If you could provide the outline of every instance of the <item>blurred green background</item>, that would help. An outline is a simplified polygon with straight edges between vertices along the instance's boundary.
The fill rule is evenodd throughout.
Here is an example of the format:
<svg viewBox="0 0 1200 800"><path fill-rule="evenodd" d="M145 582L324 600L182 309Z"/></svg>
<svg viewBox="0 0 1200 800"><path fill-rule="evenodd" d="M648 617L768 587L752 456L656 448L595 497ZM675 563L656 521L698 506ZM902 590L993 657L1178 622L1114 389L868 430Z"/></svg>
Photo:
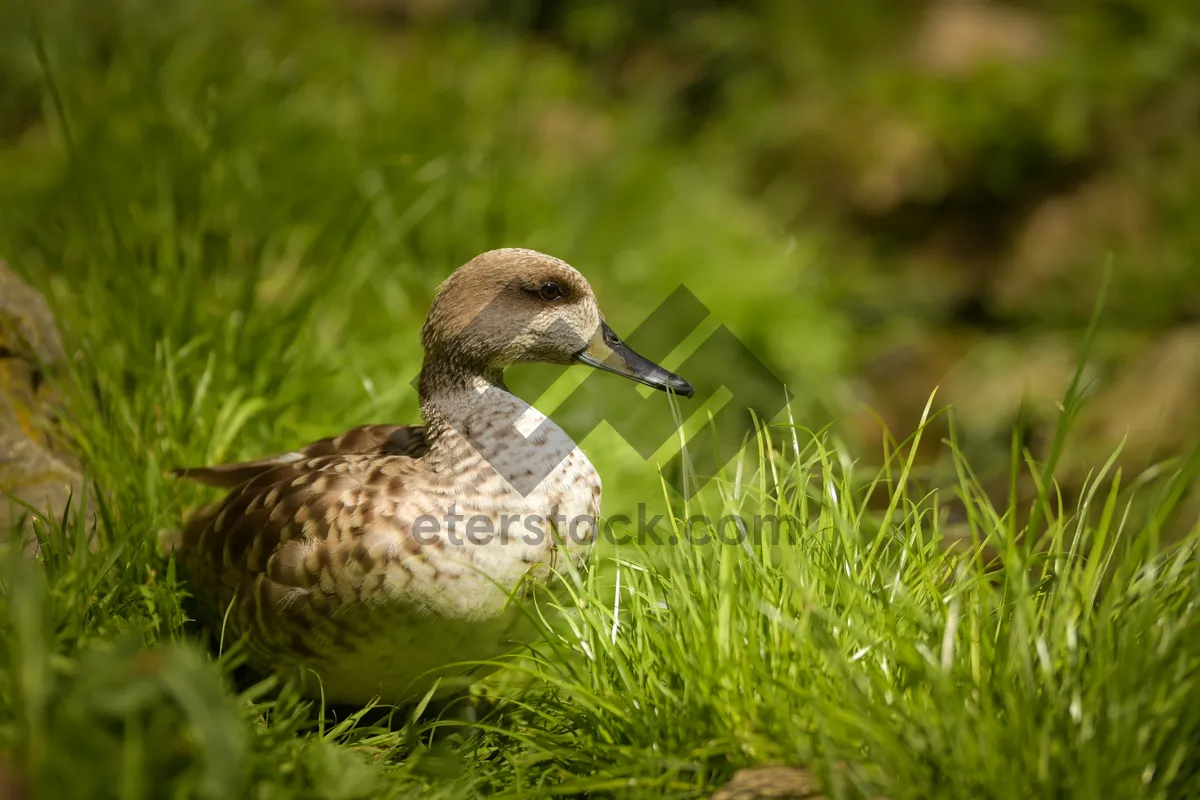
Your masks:
<svg viewBox="0 0 1200 800"><path fill-rule="evenodd" d="M323 370L298 370L292 386L269 370L245 394L268 398L240 440L200 447L207 457L231 457L380 416L399 421L416 412L410 382L420 359L414 335L434 285L455 266L490 246L542 248L575 264L591 279L614 328L629 331L682 281L788 384L803 424L833 427L868 462L878 461L882 422L902 438L914 428L931 391L957 409L958 435L985 480L1004 485L1014 422L1035 456L1045 446L1107 267L1113 277L1085 386L1091 396L1060 472L1070 487L1129 434L1121 463L1140 471L1192 442L1200 426L1200 225L1200 17L1188 0L851 2L664 0L312 0L190 3L141 0L17 0L0 10L0 253L43 289L77 337L129 366L120 380L132 385L160 339L180 346L203 336L227 376L244 380L254 362L300 349ZM185 420L197 433L211 429L222 406L213 402ZM255 325L264 307L306 317L293 325ZM89 315L89 306L124 302L139 303L126 314ZM930 436L926 462L939 463L938 436Z"/></svg>

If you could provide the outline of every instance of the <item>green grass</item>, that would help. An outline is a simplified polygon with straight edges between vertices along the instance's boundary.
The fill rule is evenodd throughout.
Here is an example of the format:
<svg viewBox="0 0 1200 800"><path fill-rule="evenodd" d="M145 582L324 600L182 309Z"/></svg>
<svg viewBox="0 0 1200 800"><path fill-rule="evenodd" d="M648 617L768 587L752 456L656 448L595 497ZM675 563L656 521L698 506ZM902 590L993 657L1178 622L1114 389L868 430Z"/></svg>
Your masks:
<svg viewBox="0 0 1200 800"><path fill-rule="evenodd" d="M1185 797L1200 794L1200 635L1196 526L1168 547L1159 542L1196 473L1197 459L1165 466L1153 481L1100 463L1080 497L1058 496L1050 464L1035 464L1014 444L1010 472L1035 475L1042 490L1033 508L989 501L951 442L955 481L928 481L900 446L882 468L860 464L834 434L815 434L843 359L843 324L818 291L829 254L819 234L787 240L697 156L662 137L653 91L616 105L600 96L572 62L546 47L451 24L390 39L353 27L316 2L250 12L237 2L190 5L122 0L90 20L83 4L62 2L31 20L15 10L7 68L42 105L38 122L0 149L0 253L48 294L64 329L70 369L56 378L68 403L68 434L85 459L93 492L63 519L41 526L44 556L36 565L9 554L0 599L0 744L45 797L542 797L553 796L704 797L739 767L773 761L808 766L835 797ZM482 689L476 724L423 709L342 719L269 684L233 689L236 648L216 662L193 641L175 568L155 550L156 535L209 495L166 478L168 467L268 453L369 421L415 419L416 334L435 283L475 252L507 243L537 247L571 260L591 278L613 327L629 331L682 281L740 337L798 392L795 400L689 508L665 495L656 470L671 446L647 463L607 428L584 442L605 479L604 515L670 508L675 526L696 512L795 519L774 542L607 547L581 582L565 581L575 600L534 652L520 655ZM966 529L974 546L966 553L944 553L938 539ZM974 555L985 543L1002 555L1002 569ZM1078 386L1064 404L1063 434L1076 407ZM957 502L966 521L946 521Z"/></svg>

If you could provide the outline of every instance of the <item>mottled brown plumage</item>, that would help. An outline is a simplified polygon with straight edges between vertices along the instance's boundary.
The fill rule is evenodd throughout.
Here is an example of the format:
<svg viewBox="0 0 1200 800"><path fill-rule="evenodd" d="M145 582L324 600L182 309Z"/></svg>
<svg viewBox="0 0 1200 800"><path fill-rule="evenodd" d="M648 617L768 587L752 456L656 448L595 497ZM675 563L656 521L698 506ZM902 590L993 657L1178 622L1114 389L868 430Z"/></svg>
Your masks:
<svg viewBox="0 0 1200 800"><path fill-rule="evenodd" d="M439 290L421 336L426 354L420 382L423 426L370 425L277 456L236 464L179 470L181 476L229 490L223 499L199 511L184 527L180 558L204 620L234 638L244 638L254 667L298 680L304 692L338 702L402 701L421 696L439 680L439 693L455 691L478 677L482 669L462 662L492 659L531 636L519 600L561 568L580 566L593 542L601 492L600 478L586 457L562 430L506 390L503 369L521 360L560 363L583 360L649 384L690 394L687 383L636 356L606 331L587 281L566 263L526 249L485 252L455 272Z"/></svg>

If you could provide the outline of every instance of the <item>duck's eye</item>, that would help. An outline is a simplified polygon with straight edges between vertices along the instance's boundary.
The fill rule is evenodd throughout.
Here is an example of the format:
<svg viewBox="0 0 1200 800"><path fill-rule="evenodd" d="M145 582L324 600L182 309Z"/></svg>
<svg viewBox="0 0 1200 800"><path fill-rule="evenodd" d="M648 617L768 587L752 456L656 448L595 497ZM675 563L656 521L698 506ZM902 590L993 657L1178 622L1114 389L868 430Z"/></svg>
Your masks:
<svg viewBox="0 0 1200 800"><path fill-rule="evenodd" d="M538 291L539 296L545 301L552 302L559 299L563 296L563 292L558 284L552 282L548 282L541 285Z"/></svg>

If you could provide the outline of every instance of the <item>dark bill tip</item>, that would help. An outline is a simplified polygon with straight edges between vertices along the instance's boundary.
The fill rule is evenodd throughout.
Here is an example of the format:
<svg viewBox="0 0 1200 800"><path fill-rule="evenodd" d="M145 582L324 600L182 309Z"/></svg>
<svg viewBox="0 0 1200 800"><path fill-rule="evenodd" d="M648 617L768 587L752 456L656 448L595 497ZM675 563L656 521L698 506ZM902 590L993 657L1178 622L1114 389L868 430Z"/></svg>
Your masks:
<svg viewBox="0 0 1200 800"><path fill-rule="evenodd" d="M638 354L616 336L606 323L602 322L588 346L575 357L577 361L627 378L662 391L667 391L690 399L695 393L694 387L686 380Z"/></svg>

